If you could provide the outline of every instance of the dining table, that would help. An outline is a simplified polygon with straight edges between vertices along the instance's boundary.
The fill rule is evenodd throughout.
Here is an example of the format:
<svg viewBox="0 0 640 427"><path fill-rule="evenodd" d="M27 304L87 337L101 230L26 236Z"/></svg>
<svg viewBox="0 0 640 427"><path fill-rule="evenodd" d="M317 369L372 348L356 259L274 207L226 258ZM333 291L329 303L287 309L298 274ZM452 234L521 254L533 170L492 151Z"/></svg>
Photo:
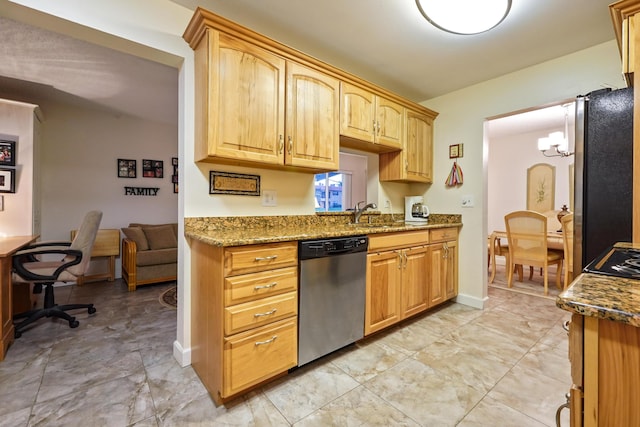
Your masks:
<svg viewBox="0 0 640 427"><path fill-rule="evenodd" d="M507 231L498 230L492 232L489 237L489 246L491 265L491 274L489 280L489 284L494 282L496 271L496 267L495 252L496 240L501 239L507 239ZM547 231L547 248L564 251L563 234L560 230L556 231ZM522 270L518 269L519 281L522 281Z"/></svg>

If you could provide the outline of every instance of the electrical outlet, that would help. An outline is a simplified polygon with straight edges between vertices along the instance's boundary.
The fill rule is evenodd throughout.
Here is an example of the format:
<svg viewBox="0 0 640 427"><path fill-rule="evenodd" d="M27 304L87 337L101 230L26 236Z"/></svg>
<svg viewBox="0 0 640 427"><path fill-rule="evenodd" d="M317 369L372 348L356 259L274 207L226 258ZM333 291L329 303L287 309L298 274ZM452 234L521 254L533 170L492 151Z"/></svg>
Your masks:
<svg viewBox="0 0 640 427"><path fill-rule="evenodd" d="M469 195L463 195L461 199L461 206L464 207L469 208L474 207L474 200L473 196Z"/></svg>
<svg viewBox="0 0 640 427"><path fill-rule="evenodd" d="M263 190L262 193L262 206L277 206L277 191L275 190Z"/></svg>
<svg viewBox="0 0 640 427"><path fill-rule="evenodd" d="M390 208L391 206L390 200L386 199L384 203L384 207L386 208Z"/></svg>

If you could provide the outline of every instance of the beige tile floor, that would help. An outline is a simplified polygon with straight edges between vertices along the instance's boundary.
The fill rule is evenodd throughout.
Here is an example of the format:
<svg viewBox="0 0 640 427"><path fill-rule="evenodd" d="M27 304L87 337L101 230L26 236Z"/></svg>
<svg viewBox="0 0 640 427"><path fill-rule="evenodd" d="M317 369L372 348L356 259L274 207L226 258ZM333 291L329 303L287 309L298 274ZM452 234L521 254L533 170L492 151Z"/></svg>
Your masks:
<svg viewBox="0 0 640 427"><path fill-rule="evenodd" d="M120 281L58 288L57 301L96 302L97 314L78 313L81 324L78 329L69 329L66 323L46 318L16 341L0 366L0 426L390 426L555 426L555 413L570 385L567 340L560 323L570 315L556 308L552 300L490 287L487 308L483 311L452 303L293 371L289 375L224 406L215 406L191 367L181 368L172 357L172 344L175 338L176 311L160 305L158 295L170 285L146 286L130 294ZM567 413L563 411L563 425L568 425Z"/></svg>

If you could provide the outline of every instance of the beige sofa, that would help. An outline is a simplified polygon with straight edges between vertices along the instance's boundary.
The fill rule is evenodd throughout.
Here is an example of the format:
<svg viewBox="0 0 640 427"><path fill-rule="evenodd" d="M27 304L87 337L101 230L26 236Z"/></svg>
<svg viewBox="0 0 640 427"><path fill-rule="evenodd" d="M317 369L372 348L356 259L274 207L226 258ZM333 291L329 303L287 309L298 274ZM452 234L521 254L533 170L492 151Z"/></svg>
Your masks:
<svg viewBox="0 0 640 427"><path fill-rule="evenodd" d="M160 224L156 225L131 223L128 227L121 229L124 235L122 242L122 277L127 284L129 291L135 291L138 286L149 284L176 280L177 276L177 223L171 224Z"/></svg>

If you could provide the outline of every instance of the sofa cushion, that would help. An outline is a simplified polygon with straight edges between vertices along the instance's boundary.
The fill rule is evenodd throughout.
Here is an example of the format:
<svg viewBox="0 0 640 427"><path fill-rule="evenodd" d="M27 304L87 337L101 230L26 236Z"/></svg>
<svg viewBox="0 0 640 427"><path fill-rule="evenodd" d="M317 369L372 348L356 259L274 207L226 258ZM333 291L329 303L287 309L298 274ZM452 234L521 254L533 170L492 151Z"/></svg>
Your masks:
<svg viewBox="0 0 640 427"><path fill-rule="evenodd" d="M166 225L150 226L146 226L142 228L147 239L149 249L154 250L160 249L175 248L177 247L177 239L173 227L168 224Z"/></svg>
<svg viewBox="0 0 640 427"><path fill-rule="evenodd" d="M177 263L177 248L170 248L168 249L150 250L137 253L136 262L136 266L146 266L164 264Z"/></svg>
<svg viewBox="0 0 640 427"><path fill-rule="evenodd" d="M149 247L146 236L141 227L128 227L121 229L125 236L136 243L136 251L144 251L149 249Z"/></svg>

